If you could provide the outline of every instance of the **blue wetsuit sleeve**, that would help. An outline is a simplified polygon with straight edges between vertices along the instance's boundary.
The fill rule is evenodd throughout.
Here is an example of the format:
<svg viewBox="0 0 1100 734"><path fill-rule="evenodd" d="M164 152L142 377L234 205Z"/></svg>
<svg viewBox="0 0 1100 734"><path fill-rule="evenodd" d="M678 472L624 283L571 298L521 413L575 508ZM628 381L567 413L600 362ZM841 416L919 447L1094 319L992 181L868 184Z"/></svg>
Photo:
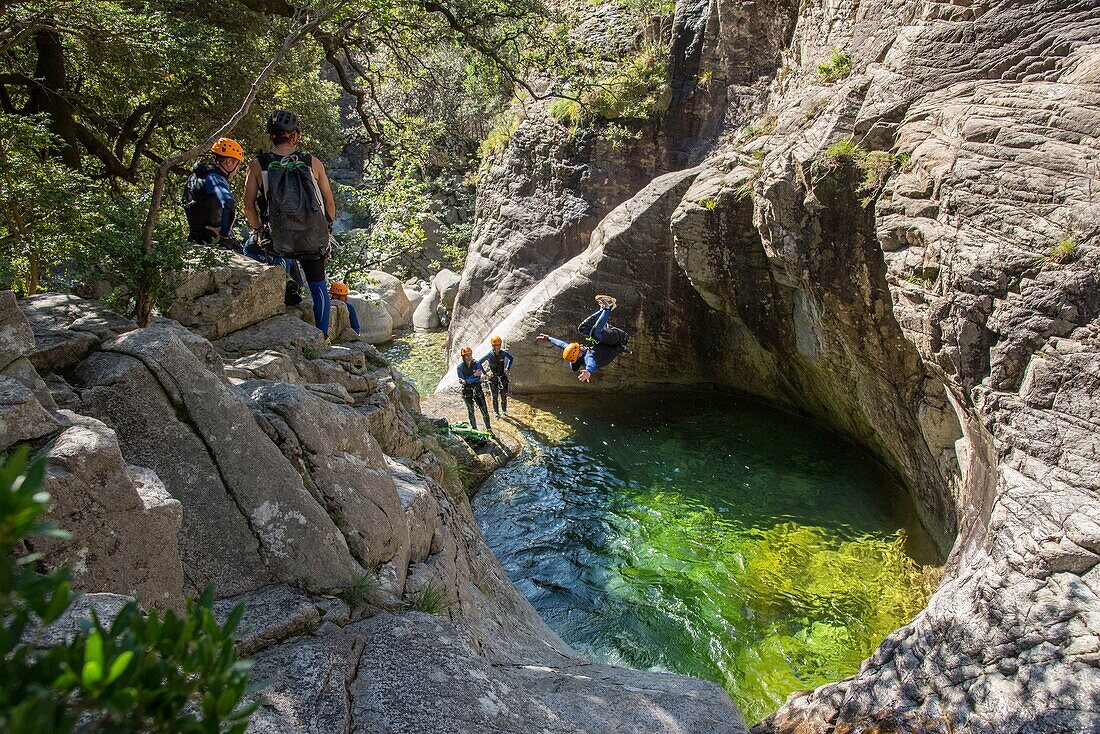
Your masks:
<svg viewBox="0 0 1100 734"><path fill-rule="evenodd" d="M456 373L460 381L464 383L467 381L463 373L463 365L460 363L456 368Z"/></svg>
<svg viewBox="0 0 1100 734"><path fill-rule="evenodd" d="M492 352L490 352L481 357L477 358L475 362L483 371L487 371L488 367L485 363L490 359Z"/></svg>
<svg viewBox="0 0 1100 734"><path fill-rule="evenodd" d="M568 343L552 337L548 337L548 341L555 346L563 349L568 346Z"/></svg>
<svg viewBox="0 0 1100 734"><path fill-rule="evenodd" d="M358 334L361 332L356 310L353 305L349 302L347 306L349 314L350 323L354 331Z"/></svg>
<svg viewBox="0 0 1100 734"><path fill-rule="evenodd" d="M216 197L221 205L220 237L229 237L233 220L235 216L236 203L227 180L222 176L215 173L210 173L205 177L207 193Z"/></svg>
<svg viewBox="0 0 1100 734"><path fill-rule="evenodd" d="M502 350L502 352L505 357L505 369L510 370L512 366L514 359L512 355L506 350Z"/></svg>
<svg viewBox="0 0 1100 734"><path fill-rule="evenodd" d="M584 354L585 369L590 373L596 372L597 367L596 360L592 349L590 349Z"/></svg>

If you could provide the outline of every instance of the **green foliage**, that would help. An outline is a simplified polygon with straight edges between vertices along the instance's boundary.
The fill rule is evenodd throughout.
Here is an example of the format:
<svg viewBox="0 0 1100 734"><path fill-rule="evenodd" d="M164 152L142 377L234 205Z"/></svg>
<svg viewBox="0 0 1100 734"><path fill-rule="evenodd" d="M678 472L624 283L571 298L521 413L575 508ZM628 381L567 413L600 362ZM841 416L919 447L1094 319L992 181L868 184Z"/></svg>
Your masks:
<svg viewBox="0 0 1100 734"><path fill-rule="evenodd" d="M642 47L616 65L609 74L597 80L590 89L581 95L581 103L587 118L610 121L633 118L647 119L661 111L669 88L667 52L664 46L656 43L650 43Z"/></svg>
<svg viewBox="0 0 1100 734"><path fill-rule="evenodd" d="M572 128L580 126L584 120L583 110L579 101L565 98L559 98L552 101L549 106L548 110L551 116L564 126Z"/></svg>
<svg viewBox="0 0 1100 734"><path fill-rule="evenodd" d="M908 154L892 154L886 151L867 151L850 139L846 139L832 145L814 162L814 167L818 172L829 171L845 166L858 167L862 172L862 179L856 189L857 193L864 194L862 202L865 207L875 200L891 174L909 164Z"/></svg>
<svg viewBox="0 0 1100 734"><path fill-rule="evenodd" d="M457 272L461 272L464 267L466 257L473 234L473 222L457 223L445 228L442 241L439 248L442 254L446 259L446 266Z"/></svg>
<svg viewBox="0 0 1100 734"><path fill-rule="evenodd" d="M700 201L700 204L708 211L714 211L717 207L717 201L714 199L709 197Z"/></svg>
<svg viewBox="0 0 1100 734"><path fill-rule="evenodd" d="M500 153L506 148L512 137L518 129L521 121L515 113L510 111L501 114L496 124L488 133L479 147L479 157L484 160Z"/></svg>
<svg viewBox="0 0 1100 734"><path fill-rule="evenodd" d="M310 345L304 345L301 349L301 353L306 360L311 360L315 359L319 356L320 352L317 347Z"/></svg>
<svg viewBox="0 0 1100 734"><path fill-rule="evenodd" d="M915 268L905 279L906 282L917 286L925 290L932 290L939 275L939 268L933 267L928 267L924 268Z"/></svg>
<svg viewBox="0 0 1100 734"><path fill-rule="evenodd" d="M1046 260L1060 264L1067 264L1072 262L1080 256L1080 251L1079 244L1076 238L1073 234L1068 234L1047 252L1045 256Z"/></svg>
<svg viewBox="0 0 1100 734"><path fill-rule="evenodd" d="M168 613L144 615L135 603L128 604L107 628L95 617L68 643L42 649L23 641L25 636L34 637L34 625L55 622L74 600L67 568L42 575L33 569L38 555L15 555L25 539L33 545L34 537L64 535L54 525L40 522L50 498L39 490L44 470L43 461L26 466L27 451L22 449L0 467L0 654L0 729L11 734L52 734L75 731L150 732L243 733L257 704L238 706L248 691L250 661L237 661L232 635L244 611L239 605L223 626L214 619L212 586L198 602L189 602L185 616Z"/></svg>
<svg viewBox="0 0 1100 734"><path fill-rule="evenodd" d="M823 62L818 65L818 72L819 76L823 81L830 82L835 82L850 76L853 70L852 60L849 54L838 50L834 50L828 62Z"/></svg>
<svg viewBox="0 0 1100 734"><path fill-rule="evenodd" d="M447 599L446 589L437 584L434 579L429 581L422 589L406 601L406 608L410 611L418 611L435 615L441 614L454 603Z"/></svg>

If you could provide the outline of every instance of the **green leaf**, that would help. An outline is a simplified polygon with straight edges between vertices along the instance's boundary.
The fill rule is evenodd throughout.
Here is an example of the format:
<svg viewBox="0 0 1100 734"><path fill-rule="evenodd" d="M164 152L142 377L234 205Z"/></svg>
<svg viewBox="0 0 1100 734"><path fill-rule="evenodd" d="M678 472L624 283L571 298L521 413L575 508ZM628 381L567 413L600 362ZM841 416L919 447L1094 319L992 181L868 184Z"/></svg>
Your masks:
<svg viewBox="0 0 1100 734"><path fill-rule="evenodd" d="M103 646L103 639L98 629L93 629L89 635L85 645L84 657L85 667L89 663L93 663L98 666L101 673L105 664Z"/></svg>
<svg viewBox="0 0 1100 734"><path fill-rule="evenodd" d="M119 678L129 665L134 655L133 651L125 651L115 659L111 666L106 680L106 684L110 684Z"/></svg>
<svg viewBox="0 0 1100 734"><path fill-rule="evenodd" d="M103 679L103 665L92 660L84 663L82 671L82 682L85 689L94 690Z"/></svg>

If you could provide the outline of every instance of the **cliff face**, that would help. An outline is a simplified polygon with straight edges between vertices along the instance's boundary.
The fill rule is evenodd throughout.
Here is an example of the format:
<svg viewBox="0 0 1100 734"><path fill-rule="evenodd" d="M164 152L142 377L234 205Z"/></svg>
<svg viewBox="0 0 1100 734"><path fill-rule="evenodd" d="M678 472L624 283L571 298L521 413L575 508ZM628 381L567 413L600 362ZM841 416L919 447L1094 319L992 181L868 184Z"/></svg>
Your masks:
<svg viewBox="0 0 1100 734"><path fill-rule="evenodd" d="M613 319L632 331L632 349L584 389L615 391L702 382L743 390L820 418L873 451L904 480L922 508L925 524L950 555L944 579L925 613L889 638L854 678L793 697L758 729L762 732L939 731L1087 731L1100 727L1100 603L1098 599L1100 424L1095 406L1100 392L1097 173L1100 73L1100 7L1085 2L918 2L911 0L802 2L791 26L783 24L789 5L715 0L707 13L701 67L710 79L770 65L771 85L730 86L722 99L725 134L701 163L654 179L602 220L583 250L532 287L504 320L487 319L477 334L501 333L518 359L512 382L518 390L581 390L555 354L530 338L539 331L572 333L597 291L621 297ZM783 52L763 60L740 42L731 17L770 27ZM521 270L531 254L507 248L507 262ZM501 215L478 230L509 231Z"/></svg>

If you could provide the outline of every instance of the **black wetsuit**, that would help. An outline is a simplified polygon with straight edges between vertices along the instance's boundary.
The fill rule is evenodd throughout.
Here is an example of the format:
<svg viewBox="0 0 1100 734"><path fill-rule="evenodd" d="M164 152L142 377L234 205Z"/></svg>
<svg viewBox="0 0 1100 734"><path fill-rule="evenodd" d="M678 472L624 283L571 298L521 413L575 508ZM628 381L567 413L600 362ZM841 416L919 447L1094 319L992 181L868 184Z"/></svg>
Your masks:
<svg viewBox="0 0 1100 734"><path fill-rule="evenodd" d="M494 413L499 417L501 410L507 415L507 397L509 386L509 379L506 371L511 368L514 358L507 350L502 349L498 352L492 351L478 360L478 363L493 373L489 383L492 396Z"/></svg>
<svg viewBox="0 0 1100 734"><path fill-rule="evenodd" d="M476 362L471 361L468 365L464 361L457 366L457 374L462 384L462 396L467 408L470 427L477 428L474 410L475 402L484 418L486 429L491 427L484 393L480 377L474 374L475 370L480 371L480 365Z"/></svg>

